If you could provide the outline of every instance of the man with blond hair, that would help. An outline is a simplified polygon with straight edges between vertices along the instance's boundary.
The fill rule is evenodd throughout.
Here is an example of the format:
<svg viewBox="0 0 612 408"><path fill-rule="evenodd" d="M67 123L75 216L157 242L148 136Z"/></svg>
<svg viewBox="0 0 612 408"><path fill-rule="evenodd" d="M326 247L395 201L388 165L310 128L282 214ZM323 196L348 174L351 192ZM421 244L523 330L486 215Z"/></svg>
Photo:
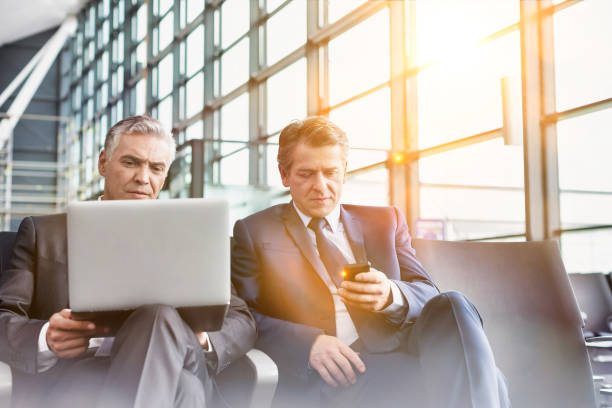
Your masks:
<svg viewBox="0 0 612 408"><path fill-rule="evenodd" d="M68 307L66 275L66 214L25 218L20 225L11 262L0 287L0 359L11 366L13 374L13 405L38 407L85 406L116 407L145 407L158 406L205 407L214 401L213 383L214 375L251 348L255 338L254 321L244 302L232 293L230 307L221 330L213 333L194 333L172 306L150 305L139 307L128 316L113 338L98 338L109 330L87 321L74 320ZM99 174L105 178L102 200L157 199L175 155L175 142L171 135L157 120L144 116L134 116L120 121L109 130L99 160ZM108 225L120 234L121 225Z"/></svg>
<svg viewBox="0 0 612 408"><path fill-rule="evenodd" d="M496 366L477 311L464 296L456 292L440 293L416 257L405 220L397 208L340 204L342 188L346 178L348 139L341 129L326 118L321 116L293 122L282 130L279 140L278 165L283 185L289 189L293 201L266 209L235 223L232 251L232 279L239 293L249 305L257 321L259 337L256 346L270 355L279 366L279 386L276 398L278 406L372 407L380 404L385 407L455 407L492 408L509 406L505 384ZM345 264L371 263L371 270L356 275L355 280L344 280L341 274Z"/></svg>

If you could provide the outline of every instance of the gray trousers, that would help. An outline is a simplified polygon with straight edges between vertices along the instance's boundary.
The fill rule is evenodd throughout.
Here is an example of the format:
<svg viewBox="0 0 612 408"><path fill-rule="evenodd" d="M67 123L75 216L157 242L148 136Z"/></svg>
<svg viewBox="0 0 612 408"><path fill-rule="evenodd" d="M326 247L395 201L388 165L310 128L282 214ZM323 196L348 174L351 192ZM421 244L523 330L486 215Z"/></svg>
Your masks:
<svg viewBox="0 0 612 408"><path fill-rule="evenodd" d="M315 371L308 386L293 384L279 389L275 406L279 407L293 405L335 407L371 407L460 408L510 408L510 403L504 377L496 367L490 346L483 330L480 317L474 306L459 292L441 293L429 301L413 326L408 330L400 348L390 353L368 353L358 340L352 347L360 356L366 366L365 373L359 374L357 383L347 387L335 387L327 386ZM282 383L284 373L280 373Z"/></svg>
<svg viewBox="0 0 612 408"><path fill-rule="evenodd" d="M193 331L180 317L175 308L160 305L138 307L126 320L117 333L112 349L110 357L96 357L89 355L71 362L64 368L45 402L46 406L153 407L205 407L210 404L213 392L213 383L208 372L204 353Z"/></svg>

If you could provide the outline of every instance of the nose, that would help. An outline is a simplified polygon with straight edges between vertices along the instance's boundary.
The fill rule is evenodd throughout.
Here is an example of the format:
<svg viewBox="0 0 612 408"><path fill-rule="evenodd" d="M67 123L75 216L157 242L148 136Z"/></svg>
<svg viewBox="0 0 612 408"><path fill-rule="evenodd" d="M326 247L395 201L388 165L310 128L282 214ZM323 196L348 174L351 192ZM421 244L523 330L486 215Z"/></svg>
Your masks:
<svg viewBox="0 0 612 408"><path fill-rule="evenodd" d="M134 179L137 183L142 185L146 185L150 183L150 175L149 170L147 166L140 166L136 171L135 176L134 174Z"/></svg>
<svg viewBox="0 0 612 408"><path fill-rule="evenodd" d="M326 179L323 173L322 172L318 172L315 177L314 184L314 189L319 192L325 192L326 190Z"/></svg>

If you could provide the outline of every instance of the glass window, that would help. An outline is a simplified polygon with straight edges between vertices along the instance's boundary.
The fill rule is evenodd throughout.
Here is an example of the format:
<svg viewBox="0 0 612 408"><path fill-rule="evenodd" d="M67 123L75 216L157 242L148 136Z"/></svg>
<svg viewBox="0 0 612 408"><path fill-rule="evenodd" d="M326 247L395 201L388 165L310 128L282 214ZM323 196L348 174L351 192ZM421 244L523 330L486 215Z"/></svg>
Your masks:
<svg viewBox="0 0 612 408"><path fill-rule="evenodd" d="M305 43L306 37L306 2L298 0L294 0L286 6L271 18L267 21L267 46L266 50L267 54L267 65L271 65L287 55Z"/></svg>
<svg viewBox="0 0 612 408"><path fill-rule="evenodd" d="M278 150L278 144L269 144L270 145L266 145L266 165L267 185L275 187L282 188L283 187L282 182L278 168L277 158ZM278 142L278 136L274 139L276 143ZM272 142L272 138L267 141Z"/></svg>
<svg viewBox="0 0 612 408"><path fill-rule="evenodd" d="M186 83L186 117L188 118L194 115L202 110L204 105L204 77L203 73L199 73Z"/></svg>
<svg viewBox="0 0 612 408"><path fill-rule="evenodd" d="M342 198L342 202L354 204L367 205L375 205L380 206L389 205L389 194L388 173L388 169L379 169L352 176L348 176L347 181L343 187Z"/></svg>
<svg viewBox="0 0 612 408"><path fill-rule="evenodd" d="M137 13L136 20L133 20L137 27L133 27L133 31L136 35L134 39L136 43L144 39L147 33L147 9L145 4L139 8Z"/></svg>
<svg viewBox="0 0 612 408"><path fill-rule="evenodd" d="M365 2L367 0L335 0L327 2L328 6L328 15L329 23L333 23L353 10Z"/></svg>
<svg viewBox="0 0 612 408"><path fill-rule="evenodd" d="M424 183L481 186L523 187L524 182L523 153L522 146L505 146L502 138L488 141L423 158L419 160L419 180Z"/></svg>
<svg viewBox="0 0 612 408"><path fill-rule="evenodd" d="M160 51L165 49L172 42L174 34L174 16L173 12L170 12L162 19L159 25L159 46L158 50Z"/></svg>
<svg viewBox="0 0 612 408"><path fill-rule="evenodd" d="M357 26L330 41L329 46L329 100L332 105L389 80L390 71L389 58L389 16L388 9L384 9Z"/></svg>
<svg viewBox="0 0 612 408"><path fill-rule="evenodd" d="M186 128L185 137L186 141L197 139L202 139L203 137L203 122L200 120Z"/></svg>
<svg viewBox="0 0 612 408"><path fill-rule="evenodd" d="M233 143L221 143L221 155L227 156L220 161L220 183L226 185L247 185L249 180L249 151L239 144Z"/></svg>
<svg viewBox="0 0 612 408"><path fill-rule="evenodd" d="M389 87L384 88L359 99L346 105L340 107L331 111L329 117L335 123L346 132L348 137L350 146L354 147L390 149L391 145L390 116L390 102Z"/></svg>
<svg viewBox="0 0 612 408"><path fill-rule="evenodd" d="M515 0L501 0L493 2L486 0L457 1L453 0L416 1L417 58L419 66L426 62L449 58L453 60L462 59L466 49L472 48L476 41L519 21L520 15L520 2Z"/></svg>
<svg viewBox="0 0 612 408"><path fill-rule="evenodd" d="M605 0L591 0L580 2L558 12L554 16L554 29L556 92L556 109L560 111L612 97L612 82L609 77L612 70L612 48L609 44L609 40L612 36L612 26L609 19L612 14L612 2Z"/></svg>
<svg viewBox="0 0 612 408"><path fill-rule="evenodd" d="M187 37L186 44L186 50L187 68L186 75L189 77L202 68L204 64L204 25L200 25Z"/></svg>
<svg viewBox="0 0 612 408"><path fill-rule="evenodd" d="M521 95L520 37L518 31L490 43L473 49L459 60L447 61L418 73L418 144L421 149L502 127L503 122L502 113L501 78L508 77L516 95Z"/></svg>
<svg viewBox="0 0 612 408"><path fill-rule="evenodd" d="M250 20L249 14L250 12L248 3L241 0L225 0L221 7L221 32L222 48L226 48L241 36L249 30Z"/></svg>
<svg viewBox="0 0 612 408"><path fill-rule="evenodd" d="M173 113L172 96L170 96L160 102L157 108L157 118L165 127L169 128L173 128Z"/></svg>
<svg viewBox="0 0 612 408"><path fill-rule="evenodd" d="M157 96L161 99L172 91L173 83L173 54L169 54L161 60L158 66L158 73L157 77L158 81L158 92Z"/></svg>
<svg viewBox="0 0 612 408"><path fill-rule="evenodd" d="M609 130L612 125L612 108L602 111L562 121L557 124L557 135L559 175L559 184L561 191L561 221L564 228L598 224L612 224L612 213L609 209L612 204L612 181L610 177L612 166L608 156L612 148L612 139L610 139Z"/></svg>
<svg viewBox="0 0 612 408"><path fill-rule="evenodd" d="M245 38L222 55L221 60L222 69L221 76L221 86L222 94L226 94L247 81L249 77L249 42L248 38Z"/></svg>
<svg viewBox="0 0 612 408"><path fill-rule="evenodd" d="M204 4L205 0L187 0L187 21L190 22L198 16L204 9Z"/></svg>
<svg viewBox="0 0 612 408"><path fill-rule="evenodd" d="M146 79L142 79L137 82L135 89L136 91L135 95L136 99L135 107L136 111L135 114L144 114L146 111Z"/></svg>
<svg viewBox="0 0 612 408"><path fill-rule="evenodd" d="M305 118L307 113L306 105L307 101L306 90L306 59L300 59L300 60L271 77L267 81L267 96L268 100L267 115L267 135L280 130L287 125L292 120Z"/></svg>
<svg viewBox="0 0 612 408"><path fill-rule="evenodd" d="M560 240L564 264L567 272L571 273L582 272L602 272L606 273L612 270L612 253L610 250L612 243L612 229L604 229L600 230L596 230L566 233L562 234Z"/></svg>
<svg viewBox="0 0 612 408"><path fill-rule="evenodd" d="M221 138L227 140L234 140L249 141L249 93L244 93L221 107L220 111L221 115ZM236 148L242 147L242 145L236 144Z"/></svg>
<svg viewBox="0 0 612 408"><path fill-rule="evenodd" d="M473 239L501 235L520 234L524 233L525 227L524 204L524 195L522 190L496 190L484 188L447 188L422 186L420 190L420 218L441 220L445 221L446 239L455 240Z"/></svg>

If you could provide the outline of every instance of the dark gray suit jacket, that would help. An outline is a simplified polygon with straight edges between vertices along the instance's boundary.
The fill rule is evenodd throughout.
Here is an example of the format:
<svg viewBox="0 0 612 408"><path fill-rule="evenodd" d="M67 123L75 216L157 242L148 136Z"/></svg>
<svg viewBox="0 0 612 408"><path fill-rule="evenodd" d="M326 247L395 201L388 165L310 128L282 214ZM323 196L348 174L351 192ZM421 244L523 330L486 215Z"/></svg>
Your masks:
<svg viewBox="0 0 612 408"><path fill-rule="evenodd" d="M20 406L20 401L30 400L33 394L42 393L64 369L68 369L74 360L61 359L52 369L42 373L37 373L38 336L41 328L51 315L68 306L67 269L66 214L25 218L20 225L12 257L8 268L4 273L0 290L0 360L9 364L13 372L13 405ZM213 373L218 372L252 348L256 337L255 322L243 300L236 296L233 286L229 310L221 330L209 333L210 340L214 346L214 352L208 353L207 360Z"/></svg>
<svg viewBox="0 0 612 408"><path fill-rule="evenodd" d="M272 207L235 222L232 250L232 280L240 296L247 301L257 321L259 336L257 346L273 358L281 371L307 379L309 351L315 337L323 333L335 335L335 312L331 293L321 277L326 271L309 236L306 228L291 203ZM406 222L396 208L341 205L341 219L357 262L369 261L373 267L383 272L398 285L409 306L407 313L399 324L390 322L382 313L372 313L349 307L349 312L364 346L370 352L387 352L397 349L427 301L439 292L415 256Z"/></svg>

